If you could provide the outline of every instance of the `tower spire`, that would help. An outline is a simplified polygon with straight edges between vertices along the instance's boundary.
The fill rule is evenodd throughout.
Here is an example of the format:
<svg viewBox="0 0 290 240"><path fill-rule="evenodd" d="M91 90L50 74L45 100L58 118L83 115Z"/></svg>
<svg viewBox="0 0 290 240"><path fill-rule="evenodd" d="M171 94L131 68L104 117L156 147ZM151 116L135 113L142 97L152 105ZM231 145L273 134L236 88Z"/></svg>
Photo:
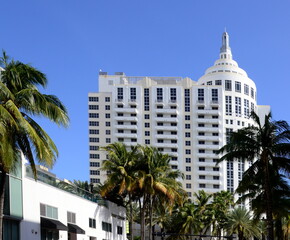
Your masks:
<svg viewBox="0 0 290 240"><path fill-rule="evenodd" d="M231 50L229 43L229 36L227 32L225 31L222 35L222 47L220 49L220 58L227 58L232 59L232 55Z"/></svg>

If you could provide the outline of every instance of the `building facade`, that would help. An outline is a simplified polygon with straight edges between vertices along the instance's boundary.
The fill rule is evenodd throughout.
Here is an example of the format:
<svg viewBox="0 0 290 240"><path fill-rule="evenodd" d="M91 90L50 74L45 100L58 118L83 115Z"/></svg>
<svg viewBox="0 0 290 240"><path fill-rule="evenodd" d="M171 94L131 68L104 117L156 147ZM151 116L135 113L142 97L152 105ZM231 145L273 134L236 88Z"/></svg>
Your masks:
<svg viewBox="0 0 290 240"><path fill-rule="evenodd" d="M195 191L202 190L211 193L223 190L234 191L242 177L243 173L250 163L244 162L223 162L216 166L216 162L219 157L215 152L227 142L227 133L254 123L249 117L251 111L256 111L261 117L269 111L269 106L257 106L257 91L255 83L250 79L245 71L238 66L237 62L233 60L230 46L228 33L224 32L222 36L222 44L219 57L198 81L194 81L189 78L169 77L130 77L120 72L110 75L104 72L99 72L99 93L89 93L89 144L90 178L91 183L103 182L106 178L106 173L100 171L102 161L107 159L106 152L102 151L102 147L114 142L123 142L128 146L139 144L145 144L155 146L161 151L170 155L172 168L181 170L184 174L183 185L190 197Z"/></svg>

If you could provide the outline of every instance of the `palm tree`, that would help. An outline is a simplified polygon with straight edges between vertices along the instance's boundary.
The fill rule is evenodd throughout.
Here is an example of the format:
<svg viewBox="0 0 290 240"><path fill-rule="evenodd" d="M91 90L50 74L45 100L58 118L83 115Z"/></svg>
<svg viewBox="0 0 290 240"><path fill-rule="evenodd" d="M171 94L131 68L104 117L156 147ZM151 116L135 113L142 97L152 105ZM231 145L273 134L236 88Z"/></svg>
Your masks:
<svg viewBox="0 0 290 240"><path fill-rule="evenodd" d="M218 153L227 153L219 161L228 160L235 160L239 159L246 160L256 160L249 169L249 173L253 176L258 173L261 176L262 184L265 195L266 211L268 234L268 240L274 240L273 209L273 185L270 180L271 178L270 171L274 171L278 174L283 173L289 176L290 164L289 158L290 150L290 128L286 121L271 121L271 114L266 115L264 125L262 125L258 116L256 113L252 112L251 116L255 123L255 125L244 128L230 134L230 142L220 149Z"/></svg>
<svg viewBox="0 0 290 240"><path fill-rule="evenodd" d="M145 224L146 210L148 210L149 220L149 239L152 239L152 223L153 209L154 205L161 202L169 206L173 207L175 201L178 202L182 201L182 195L180 195L181 183L177 181L178 178L182 178L183 176L181 172L177 170L172 170L170 163L170 156L166 154L163 154L157 150L157 148L149 146L139 146L139 154L140 152L139 163L141 164L138 168L138 182L139 188L142 194L140 199L142 202L142 204L140 200L141 226L141 240L145 239Z"/></svg>
<svg viewBox="0 0 290 240"><path fill-rule="evenodd" d="M111 200L120 204L125 205L125 200L128 195L128 203L130 207L130 214L133 214L132 202L134 197L133 194L136 188L135 172L136 166L135 164L136 158L137 147L132 147L130 152L128 151L126 145L119 142L110 144L102 149L108 152L109 159L103 162L102 170L110 172L107 179L104 183L100 190L100 194L107 199ZM133 217L131 215L130 227L131 239L133 239L132 230L133 221Z"/></svg>
<svg viewBox="0 0 290 240"><path fill-rule="evenodd" d="M56 96L43 94L39 91L37 87L46 87L47 83L46 75L29 65L18 61L10 60L3 50L3 55L0 59L0 112L1 116L0 125L0 169L1 173L0 196L0 239L2 239L3 227L3 213L4 199L6 176L13 171L17 163L21 162L21 154L23 154L29 162L36 179L35 159L40 163L49 167L52 167L58 155L58 151L53 141L43 129L33 120L32 116L42 116L47 118L58 125L67 126L69 121L67 112L64 106Z"/></svg>
<svg viewBox="0 0 290 240"><path fill-rule="evenodd" d="M226 230L227 229L229 234L232 234L237 233L238 235L238 239L241 240L245 240L251 237L254 237L261 238L258 226L255 223L250 217L250 213L244 208L238 207L240 208L236 208L229 214L228 219L226 226Z"/></svg>
<svg viewBox="0 0 290 240"><path fill-rule="evenodd" d="M220 239L222 234L222 230L224 229L228 214L229 214L230 210L234 205L234 197L232 193L228 191L221 191L213 194L213 199L211 203L210 204L210 208L212 211L212 222L211 220L212 228L212 233L213 235L217 235Z"/></svg>

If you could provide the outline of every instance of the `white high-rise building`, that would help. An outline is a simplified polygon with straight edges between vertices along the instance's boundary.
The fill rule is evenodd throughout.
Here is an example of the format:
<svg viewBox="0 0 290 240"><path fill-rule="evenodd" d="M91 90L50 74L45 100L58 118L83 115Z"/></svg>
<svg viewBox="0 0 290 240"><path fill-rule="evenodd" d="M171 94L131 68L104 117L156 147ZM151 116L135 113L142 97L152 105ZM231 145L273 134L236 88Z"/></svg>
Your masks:
<svg viewBox="0 0 290 240"><path fill-rule="evenodd" d="M179 169L184 173L185 177L183 184L189 196L200 189L211 193L222 190L234 191L242 177L242 173L249 167L247 162L224 162L216 166L216 162L219 157L215 152L227 142L226 133L249 125L253 123L249 117L252 109L262 116L270 110L269 106L257 106L257 91L255 83L250 79L245 71L238 66L237 62L232 59L228 33L224 32L222 36L222 45L220 52L219 59L215 61L214 65L206 70L204 75L196 82L189 78L173 77L137 77L127 76L121 72L110 75L104 72L99 72L99 93L89 93L89 126L90 182L95 183L103 182L106 177L106 173L99 171L102 161L106 159L106 152L102 151L101 147L117 141L122 142L129 146L139 144L148 144L156 147L161 151L172 156L171 165L173 169Z"/></svg>

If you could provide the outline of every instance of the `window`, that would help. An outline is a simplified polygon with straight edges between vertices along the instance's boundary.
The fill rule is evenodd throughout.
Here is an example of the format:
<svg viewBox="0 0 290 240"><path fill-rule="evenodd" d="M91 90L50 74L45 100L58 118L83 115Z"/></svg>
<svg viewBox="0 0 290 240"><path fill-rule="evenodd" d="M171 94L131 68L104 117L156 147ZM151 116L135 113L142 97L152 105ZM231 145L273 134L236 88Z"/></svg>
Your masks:
<svg viewBox="0 0 290 240"><path fill-rule="evenodd" d="M185 115L185 120L190 120L190 115Z"/></svg>
<svg viewBox="0 0 290 240"><path fill-rule="evenodd" d="M149 88L145 88L144 91L144 111L149 111L150 110L149 101Z"/></svg>
<svg viewBox="0 0 290 240"><path fill-rule="evenodd" d="M89 113L89 118L99 118L99 114L97 113Z"/></svg>
<svg viewBox="0 0 290 240"><path fill-rule="evenodd" d="M221 187L218 185L213 185L214 189L219 189Z"/></svg>
<svg viewBox="0 0 290 240"><path fill-rule="evenodd" d="M105 118L110 118L110 114L108 113L106 113L105 116Z"/></svg>
<svg viewBox="0 0 290 240"><path fill-rule="evenodd" d="M123 108L123 107L122 103L121 105L117 105L117 108Z"/></svg>
<svg viewBox="0 0 290 240"><path fill-rule="evenodd" d="M119 101L123 100L123 88L117 88L117 100Z"/></svg>
<svg viewBox="0 0 290 240"><path fill-rule="evenodd" d="M189 183L187 183L186 186L187 189L190 189L191 188L191 184Z"/></svg>
<svg viewBox="0 0 290 240"><path fill-rule="evenodd" d="M185 129L190 129L190 124L185 124Z"/></svg>
<svg viewBox="0 0 290 240"><path fill-rule="evenodd" d="M162 102L163 100L163 89L161 88L157 88L157 102Z"/></svg>
<svg viewBox="0 0 290 240"><path fill-rule="evenodd" d="M212 81L208 81L207 84L208 85L212 85Z"/></svg>
<svg viewBox="0 0 290 240"><path fill-rule="evenodd" d="M99 146L89 146L89 150L95 151L99 150Z"/></svg>
<svg viewBox="0 0 290 240"><path fill-rule="evenodd" d="M158 126L163 126L163 123L162 122L158 122L157 125Z"/></svg>
<svg viewBox="0 0 290 240"><path fill-rule="evenodd" d="M190 132L185 132L185 137L190 137L191 136Z"/></svg>
<svg viewBox="0 0 290 240"><path fill-rule="evenodd" d="M67 215L67 222L70 223L75 224L76 222L76 214L72 212L69 212L68 210Z"/></svg>
<svg viewBox="0 0 290 240"><path fill-rule="evenodd" d="M214 133L213 131L212 136L219 136L219 133L215 132Z"/></svg>
<svg viewBox="0 0 290 240"><path fill-rule="evenodd" d="M220 80L215 80L215 85L222 85L222 81Z"/></svg>
<svg viewBox="0 0 290 240"><path fill-rule="evenodd" d="M119 128L118 133L124 133L124 130L120 129Z"/></svg>
<svg viewBox="0 0 290 240"><path fill-rule="evenodd" d="M213 176L213 180L219 180L221 178L218 176Z"/></svg>
<svg viewBox="0 0 290 240"><path fill-rule="evenodd" d="M177 148L171 148L171 152L177 152Z"/></svg>
<svg viewBox="0 0 290 240"><path fill-rule="evenodd" d="M132 142L137 142L137 139L136 138L132 138L131 141Z"/></svg>
<svg viewBox="0 0 290 240"><path fill-rule="evenodd" d="M99 122L97 121L89 121L89 126L99 126Z"/></svg>
<svg viewBox="0 0 290 240"><path fill-rule="evenodd" d="M171 131L171 135L177 135L177 131Z"/></svg>
<svg viewBox="0 0 290 240"><path fill-rule="evenodd" d="M204 136L205 134L205 132L198 132L199 137L200 136Z"/></svg>
<svg viewBox="0 0 290 240"><path fill-rule="evenodd" d="M213 167L213 171L219 171L219 167Z"/></svg>
<svg viewBox="0 0 290 240"><path fill-rule="evenodd" d="M199 179L205 179L205 175L199 175Z"/></svg>
<svg viewBox="0 0 290 240"><path fill-rule="evenodd" d="M171 114L171 118L176 118L178 116L175 114Z"/></svg>
<svg viewBox="0 0 290 240"><path fill-rule="evenodd" d="M171 168L175 170L179 168L178 167L177 165L172 165Z"/></svg>
<svg viewBox="0 0 290 240"><path fill-rule="evenodd" d="M176 88L170 88L170 101L172 102L176 102Z"/></svg>
<svg viewBox="0 0 290 240"><path fill-rule="evenodd" d="M110 105L105 105L105 110L110 110Z"/></svg>
<svg viewBox="0 0 290 240"><path fill-rule="evenodd" d="M91 218L89 218L89 227L92 228L96 228L96 220Z"/></svg>
<svg viewBox="0 0 290 240"><path fill-rule="evenodd" d="M212 102L216 103L217 101L218 103L218 89L212 89Z"/></svg>
<svg viewBox="0 0 290 240"><path fill-rule="evenodd" d="M150 127L150 123L146 123L144 124L145 128L149 128Z"/></svg>
<svg viewBox="0 0 290 240"><path fill-rule="evenodd" d="M123 233L123 228L121 226L117 226L117 233L118 235L122 235Z"/></svg>
<svg viewBox="0 0 290 240"><path fill-rule="evenodd" d="M205 167L199 167L200 172L201 171L205 171Z"/></svg>
<svg viewBox="0 0 290 240"><path fill-rule="evenodd" d="M184 89L184 94L185 108L185 112L190 112L190 89Z"/></svg>
<svg viewBox="0 0 290 240"><path fill-rule="evenodd" d="M198 144L204 145L205 143L205 141L198 141Z"/></svg>
<svg viewBox="0 0 290 240"><path fill-rule="evenodd" d="M198 102L204 102L204 89L198 89Z"/></svg>
<svg viewBox="0 0 290 240"><path fill-rule="evenodd" d="M201 153L205 153L205 149L199 149L198 152Z"/></svg>
<svg viewBox="0 0 290 240"><path fill-rule="evenodd" d="M187 146L191 146L191 141L185 141L185 145Z"/></svg>
<svg viewBox="0 0 290 240"><path fill-rule="evenodd" d="M98 170L90 170L90 175L100 175L100 171Z"/></svg>
<svg viewBox="0 0 290 240"><path fill-rule="evenodd" d="M149 139L145 139L145 144L150 145L150 140Z"/></svg>
<svg viewBox="0 0 290 240"><path fill-rule="evenodd" d="M98 162L90 162L90 167L100 167L100 163Z"/></svg>
<svg viewBox="0 0 290 240"><path fill-rule="evenodd" d="M136 88L130 88L130 97L131 101L136 101Z"/></svg>
<svg viewBox="0 0 290 240"><path fill-rule="evenodd" d="M99 98L97 97L89 97L89 102L98 102L99 100Z"/></svg>
<svg viewBox="0 0 290 240"><path fill-rule="evenodd" d="M110 102L110 97L105 97L105 102Z"/></svg>
<svg viewBox="0 0 290 240"><path fill-rule="evenodd" d="M176 144L177 142L177 140L171 140L171 143Z"/></svg>
<svg viewBox="0 0 290 240"><path fill-rule="evenodd" d="M251 96L254 100L254 90L251 86Z"/></svg>
<svg viewBox="0 0 290 240"><path fill-rule="evenodd" d="M217 124L212 124L213 129L214 128L218 128L220 126Z"/></svg>
<svg viewBox="0 0 290 240"><path fill-rule="evenodd" d="M158 139L157 142L159 143L163 143L165 141L162 139Z"/></svg>
<svg viewBox="0 0 290 240"><path fill-rule="evenodd" d="M145 131L145 136L150 136L150 131Z"/></svg>
<svg viewBox="0 0 290 240"><path fill-rule="evenodd" d="M176 157L171 157L171 161L177 161L179 159Z"/></svg>
<svg viewBox="0 0 290 240"><path fill-rule="evenodd" d="M249 95L249 85L245 84L244 85L244 94Z"/></svg>
<svg viewBox="0 0 290 240"><path fill-rule="evenodd" d="M232 115L232 97L230 96L225 96L225 101L226 107L225 105L226 109L226 115Z"/></svg>
<svg viewBox="0 0 290 240"><path fill-rule="evenodd" d="M89 129L89 134L99 134L99 130L93 129Z"/></svg>
<svg viewBox="0 0 290 240"><path fill-rule="evenodd" d="M56 219L58 219L58 208L51 206L40 203L40 215L46 217Z"/></svg>
<svg viewBox="0 0 290 240"><path fill-rule="evenodd" d="M146 119L150 119L150 115L149 114L145 114L144 117Z"/></svg>
<svg viewBox="0 0 290 240"><path fill-rule="evenodd" d="M162 118L163 116L163 114L157 114L158 119L159 118Z"/></svg>
<svg viewBox="0 0 290 240"><path fill-rule="evenodd" d="M90 154L90 158L93 159L99 159L99 154Z"/></svg>
<svg viewBox="0 0 290 240"><path fill-rule="evenodd" d="M99 142L99 138L89 138L89 142Z"/></svg>
<svg viewBox="0 0 290 240"><path fill-rule="evenodd" d="M111 139L110 138L106 138L106 143L111 143Z"/></svg>
<svg viewBox="0 0 290 240"><path fill-rule="evenodd" d="M105 124L108 128L110 126L110 122L105 122Z"/></svg>
<svg viewBox="0 0 290 240"><path fill-rule="evenodd" d="M212 115L213 120L214 119L218 119L220 117L217 115Z"/></svg>
<svg viewBox="0 0 290 240"><path fill-rule="evenodd" d="M244 100L244 113L245 117L249 117L250 116L249 107L249 100L245 99Z"/></svg>
<svg viewBox="0 0 290 240"><path fill-rule="evenodd" d="M240 93L241 91L241 82L237 81L235 81L235 91Z"/></svg>
<svg viewBox="0 0 290 240"><path fill-rule="evenodd" d="M235 108L236 116L241 116L241 98L239 97L235 97Z"/></svg>
<svg viewBox="0 0 290 240"><path fill-rule="evenodd" d="M205 158L199 158L199 162L205 162Z"/></svg>
<svg viewBox="0 0 290 240"><path fill-rule="evenodd" d="M90 178L90 183L100 183L100 179L98 178Z"/></svg>
<svg viewBox="0 0 290 240"><path fill-rule="evenodd" d="M186 163L191 163L191 158L186 158Z"/></svg>
<svg viewBox="0 0 290 240"><path fill-rule="evenodd" d="M191 175L186 175L186 180L191 180Z"/></svg>
<svg viewBox="0 0 290 240"><path fill-rule="evenodd" d="M99 109L99 105L89 105L89 110L98 110Z"/></svg>
<svg viewBox="0 0 290 240"><path fill-rule="evenodd" d="M191 154L191 150L190 149L186 149L185 152L185 154Z"/></svg>
<svg viewBox="0 0 290 240"><path fill-rule="evenodd" d="M198 123L198 127L205 127L205 124L200 123L199 125Z"/></svg>
<svg viewBox="0 0 290 240"><path fill-rule="evenodd" d="M112 224L107 222L102 222L102 230L108 232L112 232Z"/></svg>
<svg viewBox="0 0 290 240"><path fill-rule="evenodd" d="M110 130L106 130L106 135L110 135L111 133L111 131Z"/></svg>
<svg viewBox="0 0 290 240"><path fill-rule="evenodd" d="M231 91L232 89L232 84L231 80L225 80L225 90L227 91Z"/></svg>
<svg viewBox="0 0 290 240"><path fill-rule="evenodd" d="M198 118L204 118L204 115L198 115Z"/></svg>
<svg viewBox="0 0 290 240"><path fill-rule="evenodd" d="M124 122L123 121L119 121L118 120L117 125L124 125Z"/></svg>
<svg viewBox="0 0 290 240"><path fill-rule="evenodd" d="M199 184L199 187L202 188L206 188L206 185L204 184Z"/></svg>
<svg viewBox="0 0 290 240"><path fill-rule="evenodd" d="M186 171L191 171L191 167L190 166L186 166Z"/></svg>

